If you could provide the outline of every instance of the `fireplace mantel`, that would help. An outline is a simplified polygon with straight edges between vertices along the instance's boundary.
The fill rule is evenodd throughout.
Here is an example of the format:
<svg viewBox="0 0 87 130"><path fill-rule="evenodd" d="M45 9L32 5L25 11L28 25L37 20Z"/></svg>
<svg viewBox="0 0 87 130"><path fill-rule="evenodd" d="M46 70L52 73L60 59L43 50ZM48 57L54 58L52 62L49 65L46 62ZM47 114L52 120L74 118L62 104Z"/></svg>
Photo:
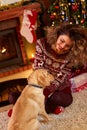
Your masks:
<svg viewBox="0 0 87 130"><path fill-rule="evenodd" d="M18 17L23 15L23 13L24 9L35 10L38 12L41 12L41 4L37 2L33 2L35 3L31 3L27 5L23 6L22 5L19 7L17 7L6 10L0 12L0 21L1 21L13 18Z"/></svg>

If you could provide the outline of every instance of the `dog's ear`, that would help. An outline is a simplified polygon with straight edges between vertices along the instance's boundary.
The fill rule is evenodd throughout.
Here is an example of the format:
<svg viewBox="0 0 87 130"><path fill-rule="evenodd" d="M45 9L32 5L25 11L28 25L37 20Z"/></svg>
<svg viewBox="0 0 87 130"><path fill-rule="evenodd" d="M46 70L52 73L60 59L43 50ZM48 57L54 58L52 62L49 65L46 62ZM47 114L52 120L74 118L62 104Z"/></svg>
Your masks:
<svg viewBox="0 0 87 130"><path fill-rule="evenodd" d="M39 75L37 78L38 84L39 85L44 87L45 85L46 87L46 80L44 76L43 75Z"/></svg>
<svg viewBox="0 0 87 130"><path fill-rule="evenodd" d="M39 69L38 73L37 74L37 79L38 85L43 86L45 86L45 80L44 75L45 77L44 72L44 70L43 69Z"/></svg>
<svg viewBox="0 0 87 130"><path fill-rule="evenodd" d="M30 75L28 78L28 83L33 83L44 87L50 85L50 82L54 80L54 77L45 69L36 69L38 70L34 70Z"/></svg>
<svg viewBox="0 0 87 130"><path fill-rule="evenodd" d="M27 79L29 84L31 83L32 85L32 83L37 84L37 71L33 71L28 77Z"/></svg>

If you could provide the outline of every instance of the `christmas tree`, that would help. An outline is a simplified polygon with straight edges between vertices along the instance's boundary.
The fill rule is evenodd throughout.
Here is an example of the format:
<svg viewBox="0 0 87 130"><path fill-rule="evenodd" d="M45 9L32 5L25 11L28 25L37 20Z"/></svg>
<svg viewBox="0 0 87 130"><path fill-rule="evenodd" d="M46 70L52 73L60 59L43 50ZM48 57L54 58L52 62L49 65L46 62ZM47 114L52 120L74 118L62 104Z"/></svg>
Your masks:
<svg viewBox="0 0 87 130"><path fill-rule="evenodd" d="M51 21L51 26L53 26L57 25L62 22L65 21L71 22L70 23L70 24L74 23L75 24L79 24L84 27L87 27L87 1L85 0L50 0L50 6L48 10L49 17L50 23Z"/></svg>

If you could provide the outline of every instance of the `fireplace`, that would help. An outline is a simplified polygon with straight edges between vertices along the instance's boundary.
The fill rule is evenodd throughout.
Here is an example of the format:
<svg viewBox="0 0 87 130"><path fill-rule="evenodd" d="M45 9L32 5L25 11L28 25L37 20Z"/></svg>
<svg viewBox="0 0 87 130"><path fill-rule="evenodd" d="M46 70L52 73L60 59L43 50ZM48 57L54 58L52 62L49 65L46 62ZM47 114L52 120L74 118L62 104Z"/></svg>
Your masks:
<svg viewBox="0 0 87 130"><path fill-rule="evenodd" d="M9 67L13 65L15 66L16 65L23 65L24 64L23 61L21 50L20 45L18 40L16 28L10 28L12 29L8 29L1 31L0 32L0 69L4 67Z"/></svg>
<svg viewBox="0 0 87 130"><path fill-rule="evenodd" d="M24 52L25 54L24 47L24 46L21 35L20 34L20 26L19 19L17 18L13 18L15 19L11 19L3 21L0 22L0 27L1 25L0 32L0 73L2 69L3 71L3 69L6 70L6 68L17 67L23 65L25 65L27 60L26 61L27 57L24 57Z"/></svg>
<svg viewBox="0 0 87 130"><path fill-rule="evenodd" d="M6 10L0 12L0 78L16 73L18 73L20 72L31 68L31 64L27 56L24 43L23 38L20 34L21 20L21 16L23 16L24 9L36 10L37 12L41 12L41 4L37 2L32 2L34 3L29 3L28 5L16 7L17 8L10 8Z"/></svg>

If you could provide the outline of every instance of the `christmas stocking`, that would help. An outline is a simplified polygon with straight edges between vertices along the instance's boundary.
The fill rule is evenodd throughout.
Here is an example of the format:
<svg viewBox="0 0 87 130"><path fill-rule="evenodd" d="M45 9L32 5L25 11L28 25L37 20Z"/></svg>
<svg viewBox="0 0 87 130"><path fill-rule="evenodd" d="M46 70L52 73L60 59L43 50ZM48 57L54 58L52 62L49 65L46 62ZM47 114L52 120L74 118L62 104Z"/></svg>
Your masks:
<svg viewBox="0 0 87 130"><path fill-rule="evenodd" d="M38 16L36 11L26 10L24 10L24 12L22 24L20 32L23 37L25 37L26 40L30 43L32 43L36 41L36 37L35 30L36 26L37 16Z"/></svg>

